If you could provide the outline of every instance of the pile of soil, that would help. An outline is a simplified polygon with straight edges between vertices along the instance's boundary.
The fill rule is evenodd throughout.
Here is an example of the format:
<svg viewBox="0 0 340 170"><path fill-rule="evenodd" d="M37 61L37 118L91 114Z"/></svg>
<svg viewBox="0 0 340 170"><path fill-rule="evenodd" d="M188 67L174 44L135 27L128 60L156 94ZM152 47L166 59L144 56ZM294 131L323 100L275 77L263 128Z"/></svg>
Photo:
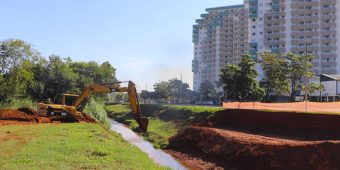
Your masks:
<svg viewBox="0 0 340 170"><path fill-rule="evenodd" d="M19 108L18 110L14 110L8 109L0 110L0 124L2 125L15 124L19 124L44 123L51 123L53 118L52 119L49 117L39 116L37 112L33 109L29 108ZM96 123L96 120L84 113L82 113L82 117L80 118L75 118L70 116L65 118L61 120L53 120L55 121L72 123L70 122L79 122Z"/></svg>
<svg viewBox="0 0 340 170"><path fill-rule="evenodd" d="M34 121L34 117L36 116L27 114L26 113L18 110L14 110L6 109L4 110L0 110L0 120L4 120L19 121Z"/></svg>
<svg viewBox="0 0 340 170"><path fill-rule="evenodd" d="M321 169L319 170L338 169L340 166L340 141L299 141L268 137L240 132L213 128L199 127L191 127L187 128L170 139L169 149L171 154L183 161L190 166L200 169L259 169L263 170L268 169L297 169L302 170ZM185 153L187 156L179 155L175 152ZM200 158L196 162L194 158ZM171 153L171 150L176 151Z"/></svg>
<svg viewBox="0 0 340 170"><path fill-rule="evenodd" d="M192 126L185 129L170 139L170 143L167 151L175 157L196 169L282 169L296 169L303 170L318 169L326 170L339 169L340 165L340 116L336 115L312 114L288 112L272 112L248 110L224 110L218 112L212 117L203 123Z"/></svg>

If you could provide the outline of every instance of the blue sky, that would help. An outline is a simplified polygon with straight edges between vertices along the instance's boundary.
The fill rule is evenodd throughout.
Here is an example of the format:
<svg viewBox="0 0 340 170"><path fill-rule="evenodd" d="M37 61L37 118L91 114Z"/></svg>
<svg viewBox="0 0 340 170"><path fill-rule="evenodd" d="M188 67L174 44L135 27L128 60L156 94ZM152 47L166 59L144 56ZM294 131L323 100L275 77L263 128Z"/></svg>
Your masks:
<svg viewBox="0 0 340 170"><path fill-rule="evenodd" d="M18 38L30 43L46 57L53 54L71 58L76 61L96 61L100 62L109 61L117 70L117 76L119 80L131 80L137 83L140 89L145 89L147 83L149 91L153 89L152 85L156 82L173 78L180 78L180 74L183 73L183 81L189 83L192 89L191 61L193 57L192 26L201 13L205 13L205 8L229 5L242 4L243 0L143 0L124 0L120 1L114 0L26 0L3 0L0 6L0 40L11 38Z"/></svg>

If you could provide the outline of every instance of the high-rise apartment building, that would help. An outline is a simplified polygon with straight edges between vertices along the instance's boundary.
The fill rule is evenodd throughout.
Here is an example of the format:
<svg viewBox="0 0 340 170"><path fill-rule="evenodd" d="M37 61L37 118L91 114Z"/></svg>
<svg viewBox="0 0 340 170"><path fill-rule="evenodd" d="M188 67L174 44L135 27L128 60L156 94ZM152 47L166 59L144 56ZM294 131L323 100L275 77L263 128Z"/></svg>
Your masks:
<svg viewBox="0 0 340 170"><path fill-rule="evenodd" d="M240 60L240 56L249 53L248 32L248 13L244 6L245 5L234 5L236 6L231 6L205 9L209 13L201 15L202 19L196 19L197 24L193 26L194 57L192 68L194 75L194 81L193 86L195 91L199 90L200 85L203 81L208 80L214 83L219 80L220 71L223 65L228 63L233 64L237 64Z"/></svg>
<svg viewBox="0 0 340 170"><path fill-rule="evenodd" d="M315 74L340 74L340 3L335 0L245 0L243 5L230 6L206 9L207 14L201 14L202 18L197 20L193 30L194 53L194 58L192 67L194 75L194 90L198 91L201 83L206 80L213 82L218 81L221 67L226 64L237 64L243 54L249 54L254 58L258 58L258 54L267 51L284 54L291 52L298 54L313 54L315 57L313 61Z"/></svg>

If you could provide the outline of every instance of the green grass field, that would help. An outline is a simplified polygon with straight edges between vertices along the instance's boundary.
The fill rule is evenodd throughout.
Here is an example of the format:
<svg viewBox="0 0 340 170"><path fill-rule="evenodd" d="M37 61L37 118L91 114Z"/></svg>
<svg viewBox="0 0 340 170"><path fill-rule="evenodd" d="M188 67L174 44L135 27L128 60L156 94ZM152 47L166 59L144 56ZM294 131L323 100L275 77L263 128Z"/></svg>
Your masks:
<svg viewBox="0 0 340 170"><path fill-rule="evenodd" d="M215 112L224 109L222 108L217 108L201 106L160 105L150 104L141 104L142 115L149 117L150 121L148 129L148 132L142 134L145 139L153 143L155 147L160 148L165 148L168 144L168 139L175 134L180 130L191 123L203 121L214 114ZM107 106L106 108L108 115L118 121L129 125L132 129L136 129L138 127L137 123L133 120L131 112L129 105L125 104L121 104L119 105L115 105Z"/></svg>
<svg viewBox="0 0 340 170"><path fill-rule="evenodd" d="M148 169L166 169L157 165L145 154L137 148L128 143L115 133L103 128L97 124L34 124L32 125L4 125L0 127L0 169Z"/></svg>

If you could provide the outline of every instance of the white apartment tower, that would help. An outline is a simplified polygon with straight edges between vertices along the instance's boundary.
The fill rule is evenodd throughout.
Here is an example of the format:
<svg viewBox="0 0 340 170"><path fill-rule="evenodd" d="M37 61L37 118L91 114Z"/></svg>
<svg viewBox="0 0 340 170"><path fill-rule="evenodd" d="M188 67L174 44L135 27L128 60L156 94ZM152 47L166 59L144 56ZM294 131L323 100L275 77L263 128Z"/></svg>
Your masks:
<svg viewBox="0 0 340 170"><path fill-rule="evenodd" d="M283 54L290 52L297 54L305 54L306 52L315 56L313 61L315 74L340 74L340 0L245 0L243 5L207 9L208 14L203 14L201 19L197 20L197 24L194 27L193 39L195 51L193 63L194 81L194 90L198 91L201 82L208 80L213 82L218 80L218 76L220 72L221 66L227 63L236 64L243 54L249 54L258 59L258 53L262 53L266 51ZM224 13L222 22L210 33L206 24L209 24L216 13ZM242 25L245 31L237 27L232 30L226 29L233 32L233 37L224 36L224 32L226 28L230 25ZM246 42L239 45L235 43L236 37L243 37ZM228 55L224 55L227 50L239 52ZM225 47L232 42L237 47ZM229 13L228 10L238 11L238 13ZM208 55L207 51L213 51L214 53ZM203 51L208 48L209 50ZM238 51L244 51L243 53Z"/></svg>
<svg viewBox="0 0 340 170"><path fill-rule="evenodd" d="M194 74L194 80L193 85L194 91L198 91L202 82L207 80L213 83L217 82L219 79L221 67L227 63L236 64L240 62L240 56L247 54L249 52L248 33L248 12L245 10L244 5L234 5L236 6L231 6L205 9L209 13L201 15L202 19L195 20L197 24L193 26L194 57L192 64L192 70Z"/></svg>

